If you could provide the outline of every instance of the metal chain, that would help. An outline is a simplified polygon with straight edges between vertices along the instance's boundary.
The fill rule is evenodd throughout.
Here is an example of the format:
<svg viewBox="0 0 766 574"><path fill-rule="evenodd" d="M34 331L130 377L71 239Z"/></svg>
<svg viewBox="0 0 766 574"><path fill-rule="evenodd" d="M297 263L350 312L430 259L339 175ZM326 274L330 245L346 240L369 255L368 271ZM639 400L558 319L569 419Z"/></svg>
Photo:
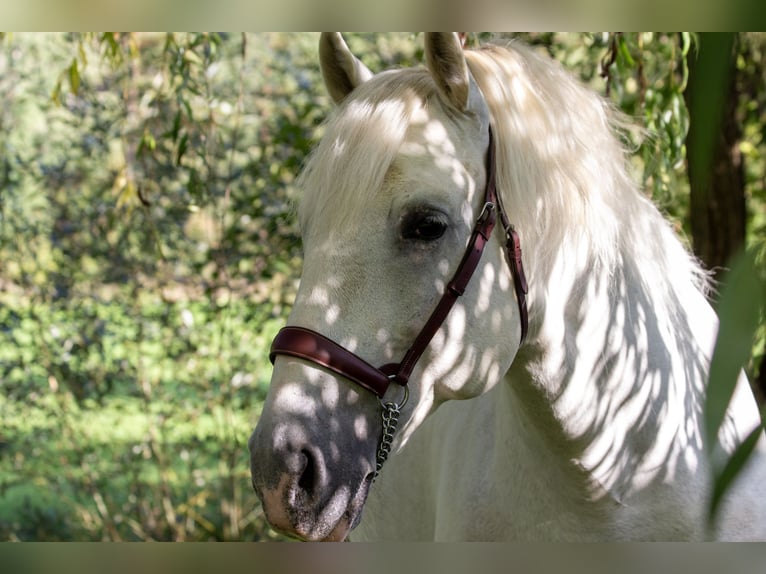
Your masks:
<svg viewBox="0 0 766 574"><path fill-rule="evenodd" d="M385 404L381 403L383 407L382 417L383 425L383 431L381 441L378 447L376 458L376 469L373 478L373 483L378 476L383 465L386 461L390 453L400 414L400 405L390 402L386 402Z"/></svg>
<svg viewBox="0 0 766 574"><path fill-rule="evenodd" d="M409 396L409 386L403 385L404 393L399 404L389 401L385 402L381 399L378 400L382 408L382 419L383 427L381 440L378 447L376 455L376 467L372 481L374 483L380 472L383 465L389 457L397 428L402 407L407 403Z"/></svg>

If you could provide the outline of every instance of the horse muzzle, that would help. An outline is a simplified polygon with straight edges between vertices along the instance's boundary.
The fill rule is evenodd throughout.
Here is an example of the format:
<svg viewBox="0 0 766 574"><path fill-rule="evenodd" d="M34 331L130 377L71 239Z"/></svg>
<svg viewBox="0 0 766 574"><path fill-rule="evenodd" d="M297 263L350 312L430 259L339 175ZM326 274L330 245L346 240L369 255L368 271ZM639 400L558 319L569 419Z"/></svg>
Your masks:
<svg viewBox="0 0 766 574"><path fill-rule="evenodd" d="M251 474L253 487L262 504L266 518L275 530L290 537L310 541L343 541L359 522L375 473L375 438L369 443L343 444L342 435L354 433L338 433L336 441L313 441L311 431L302 420L280 420L276 427L272 427L267 420L261 420L250 438ZM365 447L367 452L360 452L360 447ZM350 456L356 450L356 456Z"/></svg>

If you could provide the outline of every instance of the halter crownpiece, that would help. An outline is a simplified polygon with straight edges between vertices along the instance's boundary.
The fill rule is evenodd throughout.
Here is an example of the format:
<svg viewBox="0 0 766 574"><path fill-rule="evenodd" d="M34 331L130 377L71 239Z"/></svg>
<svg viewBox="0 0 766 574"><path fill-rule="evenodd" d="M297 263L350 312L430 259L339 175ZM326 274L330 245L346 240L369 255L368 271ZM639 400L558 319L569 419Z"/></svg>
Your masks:
<svg viewBox="0 0 766 574"><path fill-rule="evenodd" d="M269 358L273 364L277 355L287 355L308 361L327 369L357 384L378 396L384 409L384 435L378 453L376 476L388 456L400 409L407 400L408 390L407 383L416 364L443 323L457 300L464 292L479 263L484 249L491 236L498 212L505 236L505 255L513 277L521 324L521 344L525 339L528 328L528 314L526 299L528 289L523 267L519 235L509 221L496 190L495 173L495 149L492 132L490 127L487 166L487 180L483 206L474 226L468 246L456 271L431 315L400 362L375 367L354 353L314 330L297 326L286 326L280 330L272 343ZM392 381L405 388L405 396L398 404L382 400Z"/></svg>

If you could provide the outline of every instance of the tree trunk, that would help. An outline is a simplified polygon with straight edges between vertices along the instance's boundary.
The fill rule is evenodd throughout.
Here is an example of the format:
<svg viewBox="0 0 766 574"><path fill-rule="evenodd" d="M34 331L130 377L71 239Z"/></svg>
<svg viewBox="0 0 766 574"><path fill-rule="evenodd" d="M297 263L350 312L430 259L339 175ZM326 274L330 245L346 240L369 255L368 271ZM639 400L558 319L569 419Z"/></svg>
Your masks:
<svg viewBox="0 0 766 574"><path fill-rule="evenodd" d="M695 162L704 162L706 153L698 154L700 147L705 145L698 136L698 130L703 129L700 124L716 120L709 115L716 111L709 105L700 105L699 99L708 98L713 99L720 94L703 93L703 89L711 89L697 78L710 72L707 61L703 61L708 40L720 41L703 34L700 41L699 56L691 49L688 56L689 76L688 88L685 93L690 125L687 140L687 157L690 186L690 219L694 252L713 273L716 279L720 280L731 257L744 245L746 221L745 182L744 170L739 145L742 134L737 115L738 101L736 59L733 49L728 59L728 78L717 88L725 90L720 105L720 124L710 143L710 164L696 165Z"/></svg>

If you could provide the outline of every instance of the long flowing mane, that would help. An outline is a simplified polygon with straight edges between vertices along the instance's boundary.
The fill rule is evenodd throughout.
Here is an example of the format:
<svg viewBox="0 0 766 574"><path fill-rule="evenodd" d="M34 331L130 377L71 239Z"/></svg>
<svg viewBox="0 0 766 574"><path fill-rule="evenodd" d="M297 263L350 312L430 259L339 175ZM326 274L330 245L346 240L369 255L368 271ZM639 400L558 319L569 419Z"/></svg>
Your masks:
<svg viewBox="0 0 766 574"><path fill-rule="evenodd" d="M629 175L625 149L618 136L627 124L626 119L606 101L577 82L554 61L540 56L527 46L513 43L505 47L491 45L465 54L472 74L479 85L491 110L499 155L497 179L509 209L518 213L515 219L525 241L525 261L534 286L545 286L559 252L573 258L590 255L574 263L590 271L612 275L618 265L629 265L641 271L637 274L656 295L657 302L678 299L677 289L693 288L707 292L707 276L687 251L658 211L641 193Z"/></svg>
<svg viewBox="0 0 766 574"><path fill-rule="evenodd" d="M527 46L512 44L506 47L490 46L466 54L467 63L490 108L498 155L498 187L525 244L524 259L530 283L530 329L533 333L546 318L552 318L556 338L552 343L567 370L546 400L563 416L586 464L612 492L625 492L631 485L631 476L617 469L636 467L639 460L649 460L651 448L657 450L664 411L701 414L711 341L698 338L700 319L689 312L704 302L709 278L650 200L642 194L628 173L628 156L619 136L629 123L609 102L582 86L552 60L543 58ZM702 449L702 435L697 427L689 426L678 433L676 441ZM595 418L579 417L583 403L600 405ZM723 440L733 445L736 441L733 426L727 424ZM555 301L566 301L549 316L544 309ZM596 292L604 306L597 310L590 306ZM669 376L674 357L678 357L678 376ZM623 421L604 434L606 420ZM567 314L570 330L564 330L562 313ZM593 351L584 356L582 344ZM585 325L596 325L592 333Z"/></svg>

